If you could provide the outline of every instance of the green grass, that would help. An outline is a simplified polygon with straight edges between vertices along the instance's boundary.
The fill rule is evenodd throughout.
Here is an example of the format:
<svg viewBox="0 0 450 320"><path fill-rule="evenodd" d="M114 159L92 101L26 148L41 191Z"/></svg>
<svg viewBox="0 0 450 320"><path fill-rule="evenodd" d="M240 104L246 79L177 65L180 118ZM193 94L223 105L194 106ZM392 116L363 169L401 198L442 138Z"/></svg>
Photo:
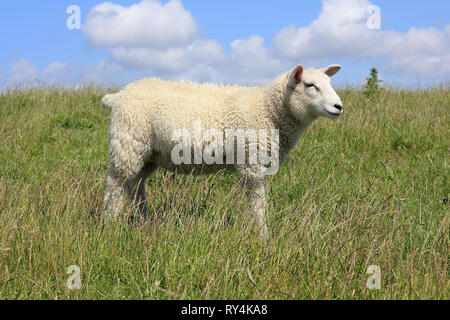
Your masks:
<svg viewBox="0 0 450 320"><path fill-rule="evenodd" d="M95 86L78 90L43 88L7 91L0 96L0 299L325 299L449 299L449 204L442 201L449 198L450 91L440 87L414 91L386 90L370 100L360 91L352 89L339 92L345 106L344 115L335 121L321 119L308 130L278 174L268 179L268 224L273 236L267 244L259 238L253 226L249 205L232 174L193 177L173 174L160 170L148 181L148 197L153 219L144 225L134 226L123 223L104 225L100 222L105 177L108 169L107 136L109 112L101 108L100 100L106 91ZM366 286L368 265L379 265L381 269L381 290L369 290ZM66 285L68 265L78 265L81 269L81 290L69 290Z"/></svg>

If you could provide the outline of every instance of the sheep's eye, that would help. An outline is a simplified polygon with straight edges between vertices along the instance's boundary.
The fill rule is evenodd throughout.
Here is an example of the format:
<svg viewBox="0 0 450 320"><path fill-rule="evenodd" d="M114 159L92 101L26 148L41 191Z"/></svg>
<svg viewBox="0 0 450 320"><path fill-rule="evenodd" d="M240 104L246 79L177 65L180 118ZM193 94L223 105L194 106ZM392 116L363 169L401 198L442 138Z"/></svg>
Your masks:
<svg viewBox="0 0 450 320"><path fill-rule="evenodd" d="M305 86L308 88L314 87L318 92L319 90L319 88L315 85L312 83L305 83Z"/></svg>

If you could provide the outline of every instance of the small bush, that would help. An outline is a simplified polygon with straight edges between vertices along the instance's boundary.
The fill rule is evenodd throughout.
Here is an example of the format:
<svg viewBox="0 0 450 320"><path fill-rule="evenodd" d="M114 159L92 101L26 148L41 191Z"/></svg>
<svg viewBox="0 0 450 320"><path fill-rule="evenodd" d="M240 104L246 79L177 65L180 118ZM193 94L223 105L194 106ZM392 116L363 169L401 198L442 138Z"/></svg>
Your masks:
<svg viewBox="0 0 450 320"><path fill-rule="evenodd" d="M370 70L370 75L367 79L366 77L367 82L364 88L364 92L366 96L371 97L375 96L380 90L379 84L383 81L378 79L378 71L375 67Z"/></svg>

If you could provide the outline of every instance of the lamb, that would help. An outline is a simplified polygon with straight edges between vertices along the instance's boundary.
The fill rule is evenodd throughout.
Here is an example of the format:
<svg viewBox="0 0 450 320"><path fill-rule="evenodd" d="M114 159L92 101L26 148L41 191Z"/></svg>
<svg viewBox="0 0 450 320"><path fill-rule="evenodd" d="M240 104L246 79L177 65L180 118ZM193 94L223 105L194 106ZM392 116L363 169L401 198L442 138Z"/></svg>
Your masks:
<svg viewBox="0 0 450 320"><path fill-rule="evenodd" d="M245 139L245 162L233 162L222 160L222 155L211 154L216 161L207 163L203 162L174 161L174 148L181 143L179 137L174 140L174 133L180 130L186 134L194 134L196 123L200 121L204 129L213 129L223 138L227 129L271 130L277 132L276 139L268 143L267 151L276 157L278 165L283 164L292 149L312 122L322 116L333 119L342 114L343 108L341 100L331 85L331 77L342 68L338 65L331 65L322 69L306 69L301 65L279 76L275 81L263 88L256 88L233 86L222 86L211 84L177 83L155 79L146 79L130 84L118 93L105 95L102 100L103 106L111 110L109 142L110 170L106 180L106 187L104 199L106 219L116 219L122 210L127 196L140 217L144 219L148 216L145 186L146 179L159 167L175 172L196 174L213 173L224 169L235 171L249 199L261 235L265 237L269 234L265 222L265 182L268 172L268 165L259 160L251 162L247 158L254 153L249 149L248 140ZM184 153L205 147L203 140L192 144L183 143L183 159L191 160L193 155ZM223 147L225 153L236 151L235 147L227 145Z"/></svg>

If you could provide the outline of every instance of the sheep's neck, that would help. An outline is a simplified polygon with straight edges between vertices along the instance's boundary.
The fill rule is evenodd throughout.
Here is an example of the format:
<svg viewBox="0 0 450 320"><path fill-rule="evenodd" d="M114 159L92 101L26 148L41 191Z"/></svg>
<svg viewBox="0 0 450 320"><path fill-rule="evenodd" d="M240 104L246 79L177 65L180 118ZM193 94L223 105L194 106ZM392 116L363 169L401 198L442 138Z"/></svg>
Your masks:
<svg viewBox="0 0 450 320"><path fill-rule="evenodd" d="M279 130L280 154L283 161L291 149L295 147L302 135L315 119L315 117L310 116L306 111L300 119L294 117L288 107L286 101L286 81L281 80L282 78L273 83L265 90L264 101L264 108L267 120L269 121L271 127Z"/></svg>

